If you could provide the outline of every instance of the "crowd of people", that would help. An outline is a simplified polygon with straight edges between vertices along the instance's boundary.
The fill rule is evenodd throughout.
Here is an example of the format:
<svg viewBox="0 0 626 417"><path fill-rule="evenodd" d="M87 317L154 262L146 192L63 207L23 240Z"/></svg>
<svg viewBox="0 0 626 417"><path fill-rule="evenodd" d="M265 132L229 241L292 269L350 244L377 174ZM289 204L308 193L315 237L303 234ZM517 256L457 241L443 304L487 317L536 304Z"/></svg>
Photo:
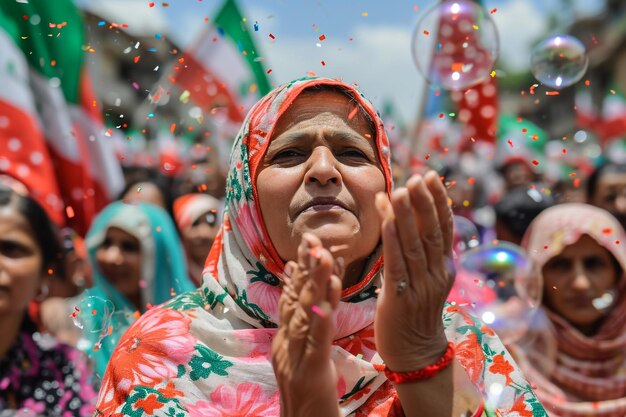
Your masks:
<svg viewBox="0 0 626 417"><path fill-rule="evenodd" d="M94 218L84 239L72 230L57 228L17 179L4 177L0 189L0 415L88 416L184 415L309 416L589 416L618 417L626 415L626 385L624 381L626 233L626 166L608 160L598 165L577 194L566 193L539 177L525 161L514 158L489 172L503 183L497 198L479 198L481 178L471 179L461 166L416 170L404 181L390 171L395 157L379 114L355 87L338 80L312 77L282 85L260 100L248 114L232 148L223 201L204 192L174 192L154 170L128 170L126 189ZM476 223L480 239L506 241L523 247L531 266L527 273L541 279L541 303L521 338L504 343L490 327L454 300L457 216Z"/></svg>

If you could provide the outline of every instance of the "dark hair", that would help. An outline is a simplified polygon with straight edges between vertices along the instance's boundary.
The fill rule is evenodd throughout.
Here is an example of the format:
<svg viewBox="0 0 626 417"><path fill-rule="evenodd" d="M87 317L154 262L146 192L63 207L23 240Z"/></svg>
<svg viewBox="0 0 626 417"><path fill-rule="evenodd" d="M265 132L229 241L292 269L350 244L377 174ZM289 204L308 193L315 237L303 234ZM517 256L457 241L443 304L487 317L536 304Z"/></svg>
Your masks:
<svg viewBox="0 0 626 417"><path fill-rule="evenodd" d="M556 202L553 197L541 192L534 188L530 188L523 186L512 189L506 193L498 203L494 207L497 220L502 222L508 229L513 234L521 240L533 219L544 210L556 204Z"/></svg>
<svg viewBox="0 0 626 417"><path fill-rule="evenodd" d="M31 197L19 194L9 188L4 186L0 186L0 207L13 206L27 221L40 247L42 255L42 270L44 271L51 266L56 264L62 258L62 251L57 232L57 228L52 222L43 208L34 200Z"/></svg>
<svg viewBox="0 0 626 417"><path fill-rule="evenodd" d="M171 190L172 185L170 181L159 174L155 174L154 171L147 171L148 173L145 178L138 177L132 181L127 183L126 185L119 195L118 200L121 200L124 196L126 194L140 183L148 183L154 185L159 191L163 197L165 209L173 219L173 203L174 197Z"/></svg>
<svg viewBox="0 0 626 417"><path fill-rule="evenodd" d="M592 174L589 177L587 181L586 194L587 201L591 202L594 196L599 181L602 176L606 174L615 173L622 174L626 173L626 164L620 164L612 162L605 162L596 168Z"/></svg>

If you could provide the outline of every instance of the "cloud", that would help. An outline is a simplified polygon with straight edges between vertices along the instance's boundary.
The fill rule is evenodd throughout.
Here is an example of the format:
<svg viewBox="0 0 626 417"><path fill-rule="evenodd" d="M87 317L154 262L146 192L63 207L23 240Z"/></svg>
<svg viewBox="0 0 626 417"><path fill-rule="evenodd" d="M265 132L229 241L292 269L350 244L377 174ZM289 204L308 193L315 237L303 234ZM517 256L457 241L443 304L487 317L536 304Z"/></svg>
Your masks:
<svg viewBox="0 0 626 417"><path fill-rule="evenodd" d="M532 47L539 37L545 33L547 29L547 16L535 7L534 2L523 0L512 0L499 6L497 12L491 15L495 22L499 34L500 42L500 57L498 66L502 66L509 70L517 72L528 70Z"/></svg>
<svg viewBox="0 0 626 417"><path fill-rule="evenodd" d="M379 108L384 100L390 99L397 107L405 121L414 119L424 82L413 63L411 55L411 29L401 27L368 25L355 27L352 38L338 39L328 38L322 41L313 36L305 38L288 37L279 39L275 43L262 45L266 66L272 69L271 77L275 84L279 84L305 75L309 72L314 72L318 75L342 79L347 82L357 84L362 92ZM315 45L319 43L321 47Z"/></svg>

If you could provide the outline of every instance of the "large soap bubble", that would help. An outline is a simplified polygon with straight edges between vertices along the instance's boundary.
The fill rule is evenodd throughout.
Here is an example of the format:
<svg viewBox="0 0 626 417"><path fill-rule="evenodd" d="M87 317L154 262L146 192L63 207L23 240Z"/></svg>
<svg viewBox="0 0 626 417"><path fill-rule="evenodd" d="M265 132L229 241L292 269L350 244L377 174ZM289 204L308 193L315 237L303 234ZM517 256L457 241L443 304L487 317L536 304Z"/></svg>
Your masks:
<svg viewBox="0 0 626 417"><path fill-rule="evenodd" d="M540 277L529 273L529 262L524 250L520 247L514 244L506 242L500 242L481 245L460 255L458 262L458 272L455 286L467 307L476 314L486 323L495 330L505 344L515 342L527 331L529 323L541 300L542 283Z"/></svg>
<svg viewBox="0 0 626 417"><path fill-rule="evenodd" d="M584 75L587 69L588 63L588 57L584 46L581 41L574 37L569 35L554 35L546 38L539 42L533 49L531 53L531 70L536 79L547 86L557 89L565 88L574 84L580 80Z"/></svg>
<svg viewBox="0 0 626 417"><path fill-rule="evenodd" d="M430 8L419 21L413 34L412 45L413 58L418 69L430 84L450 90L465 90L479 83L489 77L499 53L498 36L494 22L484 9L474 2L465 0L445 1Z"/></svg>

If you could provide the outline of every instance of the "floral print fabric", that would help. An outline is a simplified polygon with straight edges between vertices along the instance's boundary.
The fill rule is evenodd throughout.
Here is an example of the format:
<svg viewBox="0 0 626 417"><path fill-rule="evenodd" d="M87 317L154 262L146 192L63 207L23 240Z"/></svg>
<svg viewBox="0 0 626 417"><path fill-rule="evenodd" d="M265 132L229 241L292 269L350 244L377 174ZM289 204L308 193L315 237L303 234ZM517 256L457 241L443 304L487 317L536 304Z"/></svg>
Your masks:
<svg viewBox="0 0 626 417"><path fill-rule="evenodd" d="M353 87L340 81L320 78L306 78L283 85L266 96L250 112L234 144L227 184L226 208L222 228L206 261L203 285L195 291L180 295L164 305L152 309L131 326L115 352L105 375L96 413L109 417L149 415L168 416L280 416L278 391L271 363L271 343L278 324L277 306L284 266L268 236L256 198L255 174L272 134L273 128L283 112L304 89L317 86L335 86L353 97L355 104L368 114L375 124L377 146L389 192L392 186L389 168L389 145L379 117L369 102ZM341 414L345 416L403 416L393 385L384 377L382 360L376 352L373 328L377 289L382 281L382 259L379 247L372 255L365 275L358 284L343 291L342 299L335 315L335 332L332 356L338 375L337 389ZM447 305L443 317L448 338L455 343L459 359L479 391L499 383L499 394L485 399L500 416L542 416L546 414L504 347L491 330L454 305Z"/></svg>
<svg viewBox="0 0 626 417"><path fill-rule="evenodd" d="M23 416L53 416L57 417L86 416L92 415L97 394L92 387L91 374L81 353L69 346L60 344L48 336L34 332L35 326L26 320L14 345L0 362L0 416L8 415Z"/></svg>

